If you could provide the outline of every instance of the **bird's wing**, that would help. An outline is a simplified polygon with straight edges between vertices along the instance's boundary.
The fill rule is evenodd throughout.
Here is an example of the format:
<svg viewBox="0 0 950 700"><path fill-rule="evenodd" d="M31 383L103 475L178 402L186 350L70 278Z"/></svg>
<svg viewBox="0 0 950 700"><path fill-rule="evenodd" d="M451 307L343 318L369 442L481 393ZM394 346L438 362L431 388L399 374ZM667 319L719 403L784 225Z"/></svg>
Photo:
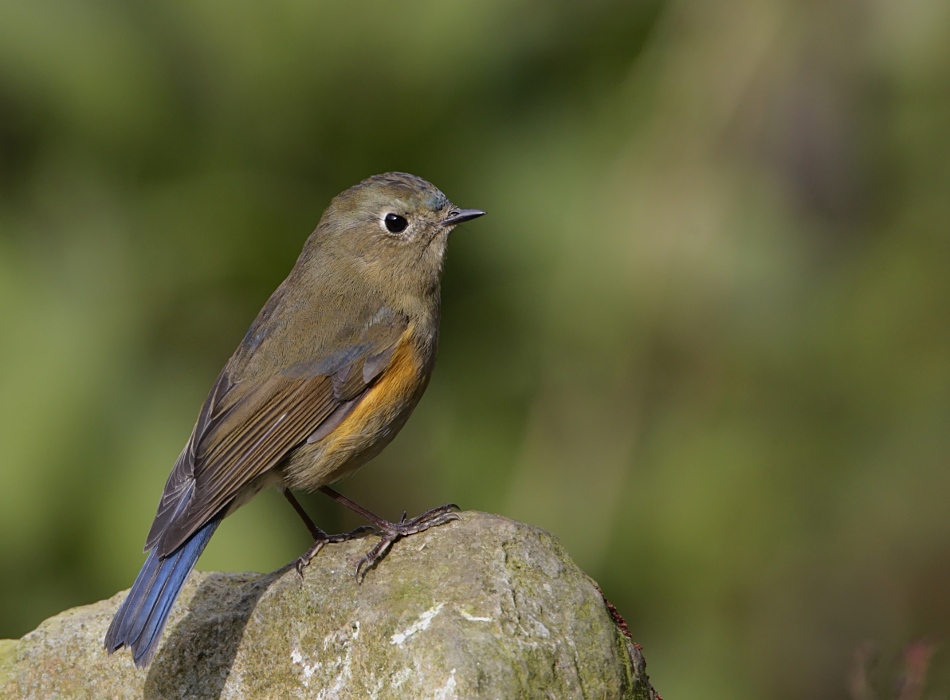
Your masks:
<svg viewBox="0 0 950 700"><path fill-rule="evenodd" d="M146 542L146 552L156 546L160 557L166 556L234 500L244 487L276 466L289 452L328 425L336 424L351 411L386 368L405 335L408 321L391 315L365 329L359 340L342 351L315 363L294 366L250 388L232 380L227 368L219 375L201 410L196 426L168 479Z"/></svg>

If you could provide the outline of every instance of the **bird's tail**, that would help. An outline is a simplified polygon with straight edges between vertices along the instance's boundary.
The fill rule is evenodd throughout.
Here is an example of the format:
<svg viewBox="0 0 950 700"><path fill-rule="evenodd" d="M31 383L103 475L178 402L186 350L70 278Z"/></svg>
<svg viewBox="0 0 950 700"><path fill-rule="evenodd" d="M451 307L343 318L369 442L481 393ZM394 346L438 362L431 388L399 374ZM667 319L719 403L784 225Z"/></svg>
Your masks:
<svg viewBox="0 0 950 700"><path fill-rule="evenodd" d="M171 608L179 593L187 576L194 566L222 518L218 516L205 525L168 556L160 559L156 553L158 547L154 547L149 554L127 597L118 610L106 634L104 646L109 654L124 646L129 646L136 666L147 667L155 652L163 629L167 621Z"/></svg>

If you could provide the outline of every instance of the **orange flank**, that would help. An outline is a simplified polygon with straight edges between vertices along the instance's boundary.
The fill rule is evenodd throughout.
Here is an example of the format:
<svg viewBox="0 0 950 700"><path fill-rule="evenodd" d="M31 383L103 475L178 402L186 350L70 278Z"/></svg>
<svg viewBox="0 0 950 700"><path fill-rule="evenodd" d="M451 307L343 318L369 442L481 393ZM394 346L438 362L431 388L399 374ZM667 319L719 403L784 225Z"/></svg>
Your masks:
<svg viewBox="0 0 950 700"><path fill-rule="evenodd" d="M419 376L422 371L419 354L407 331L404 335L388 366L351 413L327 438L327 442L338 441L344 442L359 441L361 437L370 437L380 426L388 423L397 415L416 404L414 400L420 390Z"/></svg>
<svg viewBox="0 0 950 700"><path fill-rule="evenodd" d="M413 340L411 327L402 337L389 364L345 419L324 438L311 446L300 449L293 456L287 471L288 480L292 488L306 488L312 490L331 483L352 473L381 451L391 440L403 425L425 389L427 379L418 347Z"/></svg>

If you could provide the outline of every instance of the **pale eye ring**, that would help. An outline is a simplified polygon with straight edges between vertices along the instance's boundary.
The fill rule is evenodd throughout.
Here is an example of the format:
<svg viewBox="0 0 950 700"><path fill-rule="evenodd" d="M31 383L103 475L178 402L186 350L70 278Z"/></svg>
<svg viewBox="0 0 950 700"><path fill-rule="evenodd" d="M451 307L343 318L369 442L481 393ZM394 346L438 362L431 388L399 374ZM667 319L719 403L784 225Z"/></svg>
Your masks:
<svg viewBox="0 0 950 700"><path fill-rule="evenodd" d="M408 220L404 217L393 213L387 213L383 218L383 222L386 229L391 233L397 234L405 231L409 224Z"/></svg>

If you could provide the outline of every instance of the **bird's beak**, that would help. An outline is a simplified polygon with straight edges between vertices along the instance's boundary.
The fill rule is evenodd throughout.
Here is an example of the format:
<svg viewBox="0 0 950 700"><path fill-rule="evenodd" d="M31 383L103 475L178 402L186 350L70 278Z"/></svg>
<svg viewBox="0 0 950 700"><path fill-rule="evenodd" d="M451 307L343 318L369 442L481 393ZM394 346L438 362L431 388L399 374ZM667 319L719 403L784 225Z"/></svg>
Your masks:
<svg viewBox="0 0 950 700"><path fill-rule="evenodd" d="M452 226L483 216L486 212L476 209L454 209L449 212L449 216L441 222L443 226Z"/></svg>

